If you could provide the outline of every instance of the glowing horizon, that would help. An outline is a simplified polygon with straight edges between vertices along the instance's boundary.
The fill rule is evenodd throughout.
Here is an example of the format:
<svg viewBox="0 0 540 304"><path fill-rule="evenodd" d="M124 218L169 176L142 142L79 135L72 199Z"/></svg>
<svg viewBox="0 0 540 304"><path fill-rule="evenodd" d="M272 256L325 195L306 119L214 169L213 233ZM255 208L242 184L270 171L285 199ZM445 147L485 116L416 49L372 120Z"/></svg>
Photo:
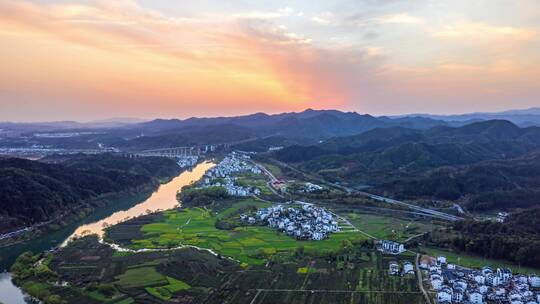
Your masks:
<svg viewBox="0 0 540 304"><path fill-rule="evenodd" d="M33 0L0 2L0 120L18 121L91 120L115 117L163 118L201 116L222 116L264 112L270 113L300 111L306 108L333 108L377 115L416 113L442 114L492 111L540 106L540 3L533 1L479 1L473 6L466 1L376 1L372 0L310 1L268 1L246 2L223 0L204 0L188 6L169 1L104 1L77 1Z"/></svg>

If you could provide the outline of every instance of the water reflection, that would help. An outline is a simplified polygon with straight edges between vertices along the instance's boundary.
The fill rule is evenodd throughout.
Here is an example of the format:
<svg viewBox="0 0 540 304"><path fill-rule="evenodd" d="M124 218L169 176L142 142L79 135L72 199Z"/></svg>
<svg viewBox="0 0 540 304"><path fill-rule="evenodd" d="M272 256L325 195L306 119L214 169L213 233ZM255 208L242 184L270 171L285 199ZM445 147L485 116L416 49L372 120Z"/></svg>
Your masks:
<svg viewBox="0 0 540 304"><path fill-rule="evenodd" d="M7 272L2 272L4 273L0 273L0 302L7 304L23 304L27 303L25 299L25 296L21 290L12 283L11 278L11 274Z"/></svg>
<svg viewBox="0 0 540 304"><path fill-rule="evenodd" d="M72 237L90 234L96 234L102 238L106 227L120 223L129 219L153 212L170 209L179 205L176 199L176 194L182 187L190 184L195 181L199 180L207 170L214 166L214 163L205 162L195 167L192 171L186 172L178 176L166 184L161 185L158 190L151 195L147 200L127 210L119 211L113 214L108 217L96 222L80 226L75 231L63 244L64 246Z"/></svg>
<svg viewBox="0 0 540 304"><path fill-rule="evenodd" d="M127 201L132 206L126 210L117 211L111 214L112 211L102 210L98 210L86 220L87 224L82 225L73 223L56 232L50 233L24 243L20 243L9 247L0 248L0 303L9 304L23 304L27 303L24 295L22 291L12 283L10 273L1 271L9 268L17 256L25 251L41 252L56 246L63 240L62 245L66 244L68 240L74 237L86 234L91 233L103 236L103 229L109 225L113 225L124 221L130 218L136 217L147 213L170 209L177 206L176 194L182 187L190 184L200 179L208 169L215 165L209 162L205 162L196 166L193 170L184 172L169 182L160 186L150 197L140 203L133 206L133 202ZM100 220L88 223L92 218ZM117 208L120 206L109 206L108 208Z"/></svg>

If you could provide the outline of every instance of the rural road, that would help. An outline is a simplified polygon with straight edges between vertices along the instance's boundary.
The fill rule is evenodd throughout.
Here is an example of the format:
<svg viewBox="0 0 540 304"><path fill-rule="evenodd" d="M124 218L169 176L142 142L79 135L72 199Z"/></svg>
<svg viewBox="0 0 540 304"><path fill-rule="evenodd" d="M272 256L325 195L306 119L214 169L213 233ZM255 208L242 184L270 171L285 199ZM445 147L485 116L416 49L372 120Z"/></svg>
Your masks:
<svg viewBox="0 0 540 304"><path fill-rule="evenodd" d="M419 287L424 296L425 299L427 304L432 304L431 301L431 299L425 290L423 285L422 274L421 270L419 266L419 262L420 254L418 253L416 253L416 257L415 261L416 271Z"/></svg>

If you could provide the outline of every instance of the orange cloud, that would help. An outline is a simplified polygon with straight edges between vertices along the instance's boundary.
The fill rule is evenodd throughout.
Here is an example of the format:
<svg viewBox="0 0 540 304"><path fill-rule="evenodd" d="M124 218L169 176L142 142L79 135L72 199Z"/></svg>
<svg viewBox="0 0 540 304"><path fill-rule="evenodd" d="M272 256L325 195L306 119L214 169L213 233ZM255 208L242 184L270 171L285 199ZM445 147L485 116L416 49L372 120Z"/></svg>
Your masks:
<svg viewBox="0 0 540 304"><path fill-rule="evenodd" d="M310 39L253 14L238 16L214 16L210 19L171 18L142 8L129 0L120 5L105 0L93 6L77 5L37 5L24 2L0 3L0 26L18 34L20 47L31 47L28 41L35 39L46 41L55 47L51 49L46 62L39 62L35 68L26 71L45 87L67 86L72 76L59 69L53 73L57 79L54 84L41 74L44 70L70 66L85 71L73 86L97 100L103 99L122 104L121 99L137 100L146 98L166 107L184 105L194 107L202 103L209 107L233 109L245 107L247 111L271 108L282 109L299 109L309 106L341 106L350 98L344 85L352 74L357 74L361 68L364 54L348 50L329 51L312 47ZM81 63L65 60L80 51L75 47L85 47ZM272 14L292 14L291 9L284 9ZM110 83L114 88L102 88Z"/></svg>
<svg viewBox="0 0 540 304"><path fill-rule="evenodd" d="M22 2L4 3L0 3L0 24L4 36L16 34L16 39L3 38L3 43L12 42L19 48L25 48L30 54L25 60L32 62L33 67L25 70L27 79L31 79L41 87L57 88L61 92L71 85L79 89L81 94L88 94L96 99L116 100L120 105L126 103L118 99L133 100L142 97L154 102L151 106L160 105L171 108L171 103L189 108L201 104L219 109L227 108L231 110L246 107L265 109L269 106L288 108L292 104L302 108L307 97L290 88L268 65L266 58L257 56L249 47L250 33L242 33L246 41L230 38L230 31L234 24L227 24L223 27L217 27L210 21L189 20L169 18L131 6L118 8L104 4L94 7L74 5L44 7ZM17 63L4 73L2 86L12 89L30 85L26 82L12 83L9 76L18 73ZM50 49L38 50L45 53L33 55L31 50L40 40L49 45ZM67 74L67 69L79 69L84 71L75 82L70 81L74 75ZM44 75L46 70L52 70L53 79ZM270 39L282 35L277 33L268 33ZM80 62L68 59L79 57ZM286 39L297 39L292 34ZM8 54L2 58L8 60Z"/></svg>
<svg viewBox="0 0 540 304"><path fill-rule="evenodd" d="M0 1L0 112L23 117L29 113L41 113L60 118L76 115L98 115L177 116L231 114L265 111L299 110L306 107L335 107L382 112L405 97L419 105L432 105L431 97L457 98L467 95L474 96L478 92L490 92L495 83L509 83L513 79L523 80L523 84L508 84L512 89L533 87L540 82L538 75L534 75L538 62L531 62L531 55L519 56L523 45L537 42L536 31L529 29L463 22L439 27L431 27L426 16L406 12L363 17L354 21L356 32L362 26L376 29L397 30L396 24L409 24L407 31L419 31L422 35L406 37L407 43L401 44L398 36L386 40L386 45L379 45L379 33L369 41L355 41L353 36L342 33L346 43L334 43L338 37L330 37L325 41L279 24L282 17L301 18L322 31L347 29L351 23L335 12L304 15L291 8L263 11L255 10L242 13L216 13L185 17L174 17L142 7L133 1L110 1L102 0L85 4L35 4L23 1ZM400 61L402 53L414 60L418 50L429 49L443 44L449 47L425 60Z"/></svg>

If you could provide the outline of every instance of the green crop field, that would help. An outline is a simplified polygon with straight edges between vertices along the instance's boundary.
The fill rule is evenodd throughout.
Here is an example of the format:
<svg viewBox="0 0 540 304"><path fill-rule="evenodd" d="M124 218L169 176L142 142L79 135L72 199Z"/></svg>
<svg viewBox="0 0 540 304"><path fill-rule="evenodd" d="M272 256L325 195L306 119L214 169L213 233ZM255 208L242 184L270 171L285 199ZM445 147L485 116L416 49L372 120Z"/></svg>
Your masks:
<svg viewBox="0 0 540 304"><path fill-rule="evenodd" d="M258 188L261 192L262 195L271 195L272 193L267 183L267 179L266 179L265 175L260 174L246 173L241 173L234 175L238 178L236 182L238 185L248 187L254 187Z"/></svg>
<svg viewBox="0 0 540 304"><path fill-rule="evenodd" d="M344 215L356 226L361 230L380 239L386 239L399 241L403 241L412 236L423 233L432 229L431 225L427 223L415 221L410 221L394 217L361 213L349 213Z"/></svg>
<svg viewBox="0 0 540 304"><path fill-rule="evenodd" d="M270 171L276 178L279 178L283 177L283 173L280 167L276 165L268 163L261 163L264 167Z"/></svg>
<svg viewBox="0 0 540 304"><path fill-rule="evenodd" d="M481 268L484 266L489 266L493 268L508 268L517 273L528 274L535 274L540 272L540 269L537 269L529 267L521 267L510 262L500 260L484 258L479 256L469 255L465 253L457 253L442 249L430 247L421 247L420 249L428 255L435 257L440 256L445 256L448 262L457 264L465 267L476 268Z"/></svg>
<svg viewBox="0 0 540 304"><path fill-rule="evenodd" d="M142 267L138 268L128 269L125 273L120 275L116 277L117 281L115 283L123 288L132 288L148 286L155 286L164 285L168 283L166 277L156 271L154 267Z"/></svg>
<svg viewBox="0 0 540 304"><path fill-rule="evenodd" d="M165 301L169 300L174 294L180 291L185 290L192 287L182 281L169 277L167 277L168 285L157 287L147 287L146 290L148 293L157 298Z"/></svg>
<svg viewBox="0 0 540 304"><path fill-rule="evenodd" d="M266 259L256 256L261 253L269 255L277 253L292 253L298 247L302 246L306 252L318 252L326 250L333 251L340 249L344 240L365 240L364 236L357 232L344 232L332 234L328 239L321 241L300 241L275 230L264 226L258 226L238 227L232 230L220 230L214 227L217 218L228 215L244 206L253 205L261 207L270 205L267 203L250 199L241 201L217 214L202 208L189 208L164 212L165 221L148 224L144 225L141 230L144 234L144 238L132 241L132 248L161 248L174 247L180 245L191 245L209 249L248 264L263 264Z"/></svg>
<svg viewBox="0 0 540 304"><path fill-rule="evenodd" d="M51 269L69 282L70 286L55 286L57 275L46 279L34 275L25 282L25 289L43 298L53 294L71 303L91 304L102 303L235 303L241 304L282 303L311 303L315 304L340 303L375 304L393 303L400 304L424 304L415 275L390 276L388 272L389 263L394 260L400 264L414 261L414 255L385 256L374 250L370 242L361 242L355 246L347 246L338 252L320 255L299 254L274 256L271 263L260 265L244 265L194 248L135 253L128 255L114 256L111 248L92 235L75 240L55 253L50 263ZM66 262L95 266L78 268L76 273L62 267ZM37 255L28 258L24 265L34 270ZM85 259L101 252L103 259ZM203 213L208 214L207 210L199 209L198 213ZM267 244L265 249L273 251Z"/></svg>
<svg viewBox="0 0 540 304"><path fill-rule="evenodd" d="M134 300L130 297L127 298L115 303L116 304L130 304L134 303Z"/></svg>

